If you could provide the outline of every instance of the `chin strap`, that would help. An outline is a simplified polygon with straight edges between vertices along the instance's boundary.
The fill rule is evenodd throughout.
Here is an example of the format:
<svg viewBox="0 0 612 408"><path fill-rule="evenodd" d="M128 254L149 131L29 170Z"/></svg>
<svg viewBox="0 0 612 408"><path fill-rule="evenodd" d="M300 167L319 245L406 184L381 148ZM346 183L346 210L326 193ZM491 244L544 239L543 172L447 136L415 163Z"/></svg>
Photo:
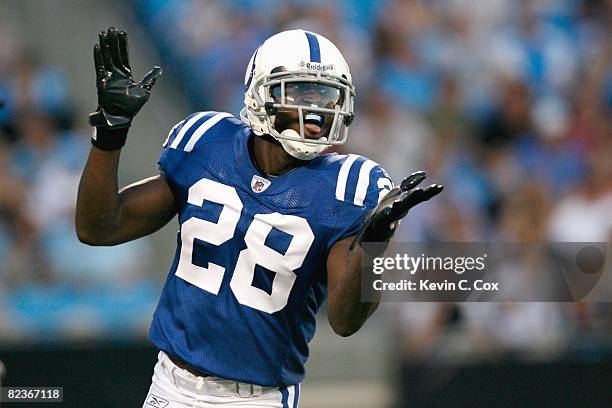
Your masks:
<svg viewBox="0 0 612 408"><path fill-rule="evenodd" d="M319 144L310 144L301 141L291 140L281 137L276 138L281 144L286 152L296 159L303 160L311 160L321 154L325 150L332 146L331 145ZM279 135L287 137L295 137L299 138L299 134L293 129L286 129Z"/></svg>
<svg viewBox="0 0 612 408"><path fill-rule="evenodd" d="M255 135L260 136L269 135L280 143L284 150L293 157L299 160L311 160L315 158L325 150L330 148L332 145L322 144L310 144L297 140L291 140L288 138L300 139L299 133L292 129L286 129L279 134L271 125L264 127L253 122L260 119L253 115L249 115L249 111L246 107L241 110L240 115L241 120L249 126ZM274 122L272 117L268 117L270 121Z"/></svg>

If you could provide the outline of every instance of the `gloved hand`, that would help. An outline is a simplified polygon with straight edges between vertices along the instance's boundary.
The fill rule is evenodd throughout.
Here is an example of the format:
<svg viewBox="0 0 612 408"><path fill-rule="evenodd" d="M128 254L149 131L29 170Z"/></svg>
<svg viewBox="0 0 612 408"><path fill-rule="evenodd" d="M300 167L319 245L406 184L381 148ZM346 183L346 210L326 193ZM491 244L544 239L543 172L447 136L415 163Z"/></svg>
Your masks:
<svg viewBox="0 0 612 408"><path fill-rule="evenodd" d="M443 186L437 184L433 184L424 189L414 188L426 178L426 172L420 171L410 175L403 180L400 185L395 187L387 193L376 207L368 213L364 220L364 224L360 232L350 246L351 250L358 244L363 242L378 243L388 243L395 231L400 220L405 217L409 210L418 204L428 200L438 194L443 190ZM377 246L378 251L383 250L386 246Z"/></svg>
<svg viewBox="0 0 612 408"><path fill-rule="evenodd" d="M161 68L156 66L150 71L138 82L133 81L128 55L127 34L123 31L119 31L111 26L107 31L99 33L99 44L94 45L94 56L98 102L98 109L89 115L89 123L97 128L92 141L94 145L105 150L114 150L123 146L127 135L127 129L131 124L133 118L149 99L151 89L162 72ZM113 132L113 131L123 129L122 131Z"/></svg>

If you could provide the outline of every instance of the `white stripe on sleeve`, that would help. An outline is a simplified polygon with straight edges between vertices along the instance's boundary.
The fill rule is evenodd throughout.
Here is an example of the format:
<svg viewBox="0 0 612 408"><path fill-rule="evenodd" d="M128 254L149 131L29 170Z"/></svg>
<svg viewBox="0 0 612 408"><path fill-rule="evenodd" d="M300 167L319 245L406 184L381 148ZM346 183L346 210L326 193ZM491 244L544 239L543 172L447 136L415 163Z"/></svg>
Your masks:
<svg viewBox="0 0 612 408"><path fill-rule="evenodd" d="M167 144L172 134L176 129L179 126L183 123L184 123L184 121L180 121L176 125L175 124L169 132L167 137L164 142L163 141L162 147L166 147Z"/></svg>
<svg viewBox="0 0 612 408"><path fill-rule="evenodd" d="M370 173L373 168L378 164L371 160L366 160L361 167L360 171L354 200L354 204L361 206L363 205L367 192L368 187L370 182Z"/></svg>
<svg viewBox="0 0 612 408"><path fill-rule="evenodd" d="M206 115L211 112L200 112L187 121L181 129L176 137L170 147L176 149L182 140L188 130L199 120Z"/></svg>
<svg viewBox="0 0 612 408"><path fill-rule="evenodd" d="M198 127L198 128L192 135L185 147L184 150L188 152L192 151L195 145L198 141L204 134L206 132L220 121L226 117L230 117L233 115L223 112L225 113L219 113L215 115L211 118L206 121Z"/></svg>
<svg viewBox="0 0 612 408"><path fill-rule="evenodd" d="M344 201L347 182L350 169L352 165L359 156L354 154L349 154L347 159L345 160L340 169L337 182L336 191L336 199L341 200L339 201Z"/></svg>

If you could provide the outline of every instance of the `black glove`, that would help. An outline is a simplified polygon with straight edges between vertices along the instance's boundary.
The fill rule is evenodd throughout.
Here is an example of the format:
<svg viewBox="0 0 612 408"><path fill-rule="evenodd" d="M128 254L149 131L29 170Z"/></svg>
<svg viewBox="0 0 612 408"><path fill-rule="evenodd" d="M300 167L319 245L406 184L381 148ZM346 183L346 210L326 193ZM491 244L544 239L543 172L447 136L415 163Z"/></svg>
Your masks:
<svg viewBox="0 0 612 408"><path fill-rule="evenodd" d="M149 99L151 89L162 72L161 68L156 66L137 83L133 80L128 55L127 34L123 31L117 31L114 27L110 27L108 31L99 33L99 44L94 45L94 56L98 102L98 109L89 115L89 123L97 128L91 141L95 146L105 150L114 150L124 146L127 135L127 130L131 124L132 119Z"/></svg>
<svg viewBox="0 0 612 408"><path fill-rule="evenodd" d="M386 245L378 245L373 246L373 252L378 252L372 255L377 255L385 250L387 244L393 235L398 223L408 212L413 207L420 203L428 200L439 193L444 189L442 185L433 184L424 189L414 188L426 178L426 172L420 171L410 175L403 180L400 185L389 191L375 208L368 213L364 220L364 224L360 232L351 244L350 249L354 248L356 244L367 243L382 243Z"/></svg>

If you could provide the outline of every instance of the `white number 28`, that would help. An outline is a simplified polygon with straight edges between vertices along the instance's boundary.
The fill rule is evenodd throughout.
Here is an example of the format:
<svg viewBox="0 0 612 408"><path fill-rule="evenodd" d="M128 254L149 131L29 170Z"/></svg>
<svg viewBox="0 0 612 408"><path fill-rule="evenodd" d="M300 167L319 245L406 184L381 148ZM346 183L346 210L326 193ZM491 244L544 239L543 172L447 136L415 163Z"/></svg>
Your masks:
<svg viewBox="0 0 612 408"><path fill-rule="evenodd" d="M314 235L306 219L297 216L271 213L255 215L245 234L244 240L247 246L239 254L230 283L230 287L238 301L242 304L267 313L274 313L285 307L296 278L295 270L301 267L314 239ZM209 262L207 268L193 264L192 259L194 239L198 239L218 246L233 238L241 215L243 204L234 188L205 178L195 183L188 191L188 203L195 206L202 206L205 200L223 205L218 221L215 223L192 216L182 224L181 231L182 246L176 276L210 293L218 294L222 283L226 267ZM284 255L265 245L265 240L273 228L293 236ZM252 285L256 265L260 265L275 273L270 294L263 290Z"/></svg>

